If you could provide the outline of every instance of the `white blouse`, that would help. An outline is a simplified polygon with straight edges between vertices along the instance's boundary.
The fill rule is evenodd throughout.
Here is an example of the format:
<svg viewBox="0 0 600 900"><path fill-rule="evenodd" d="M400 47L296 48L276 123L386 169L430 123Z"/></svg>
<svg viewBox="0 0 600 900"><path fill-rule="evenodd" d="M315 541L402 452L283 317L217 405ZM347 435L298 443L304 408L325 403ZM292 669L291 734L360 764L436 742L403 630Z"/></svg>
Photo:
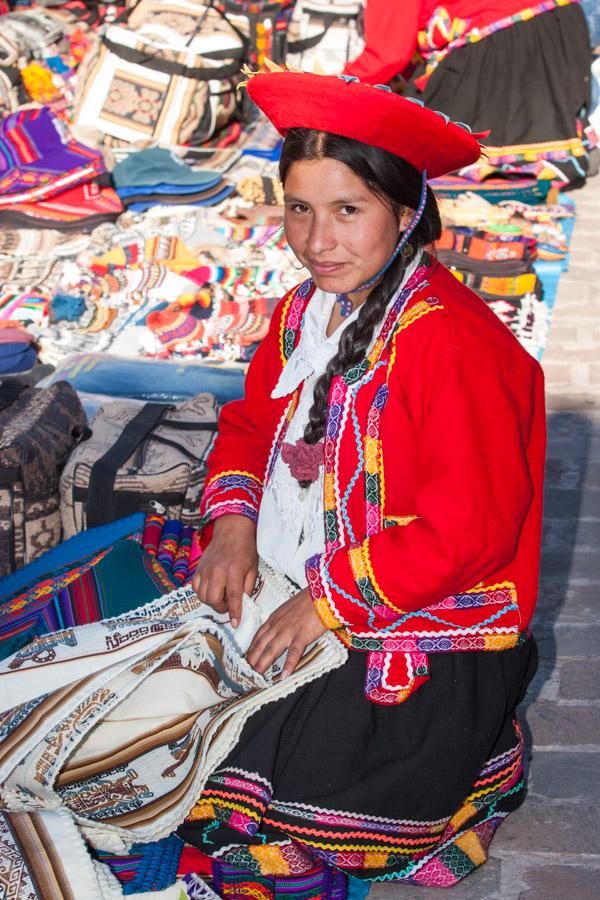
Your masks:
<svg viewBox="0 0 600 900"><path fill-rule="evenodd" d="M325 551L325 535L323 511L323 465L319 469L319 477L304 489L291 474L289 466L278 456L270 479L264 487L257 523L257 548L259 557L277 572L284 574L301 588L306 587L305 562L312 556ZM277 398L289 395L304 381L297 408L286 433L286 442L293 444L302 437L313 401L313 391L316 382L337 350L342 333L359 316L360 306L328 337L326 332L336 298L335 294L323 292L317 287L305 311L300 341L284 367L271 396ZM403 286L417 268L421 255L419 251L408 267L401 285L389 301L387 309L391 308ZM376 340L378 330L376 327L371 344Z"/></svg>

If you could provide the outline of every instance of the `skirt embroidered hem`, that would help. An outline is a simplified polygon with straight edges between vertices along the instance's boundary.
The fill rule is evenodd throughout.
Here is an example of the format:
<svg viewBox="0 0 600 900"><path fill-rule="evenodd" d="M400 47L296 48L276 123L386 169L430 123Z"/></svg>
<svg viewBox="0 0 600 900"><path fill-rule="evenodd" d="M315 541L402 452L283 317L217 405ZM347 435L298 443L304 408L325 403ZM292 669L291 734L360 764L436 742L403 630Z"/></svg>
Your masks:
<svg viewBox="0 0 600 900"><path fill-rule="evenodd" d="M178 835L219 862L246 870L249 876L277 878L308 873L317 861L367 881L392 881L432 886L451 886L485 862L492 837L503 819L522 802L525 791L522 736L514 712L536 667L536 644L530 639L506 651L439 654L431 658L432 678L400 706L386 707L370 703L360 692L366 663L364 655L350 651L348 662L292 695L258 712L246 725L236 748L210 778ZM342 696L357 698L349 709Z"/></svg>

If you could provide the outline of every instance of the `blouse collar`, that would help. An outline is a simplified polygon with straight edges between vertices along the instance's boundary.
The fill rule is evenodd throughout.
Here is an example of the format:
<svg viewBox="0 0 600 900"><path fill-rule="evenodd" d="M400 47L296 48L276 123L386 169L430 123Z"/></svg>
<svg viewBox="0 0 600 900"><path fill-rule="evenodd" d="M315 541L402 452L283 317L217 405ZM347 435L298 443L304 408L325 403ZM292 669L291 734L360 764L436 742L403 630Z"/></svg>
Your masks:
<svg viewBox="0 0 600 900"><path fill-rule="evenodd" d="M312 376L320 376L337 351L342 333L359 315L360 307L356 308L349 317L345 319L331 335L327 337L326 330L336 298L335 293L327 293L317 288L305 309L299 342L286 363L270 396L275 399L291 394L303 381ZM416 269L423 254L420 249L407 267L401 284L390 299L386 311L392 307L401 289ZM377 338L374 333L372 343ZM384 315L380 324L386 319Z"/></svg>

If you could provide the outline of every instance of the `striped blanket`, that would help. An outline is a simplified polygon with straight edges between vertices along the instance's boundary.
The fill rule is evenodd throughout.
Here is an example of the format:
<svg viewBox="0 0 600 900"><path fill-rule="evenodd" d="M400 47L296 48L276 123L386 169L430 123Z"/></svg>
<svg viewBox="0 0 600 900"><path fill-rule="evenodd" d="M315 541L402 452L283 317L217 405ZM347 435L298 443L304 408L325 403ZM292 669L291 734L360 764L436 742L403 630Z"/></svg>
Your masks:
<svg viewBox="0 0 600 900"><path fill-rule="evenodd" d="M120 885L107 867L92 858L86 846L115 853L126 852L135 843L156 841L172 833L191 809L207 777L237 743L245 720L265 704L283 697L344 662L347 652L329 632L308 650L296 672L282 682L276 665L266 678L255 672L243 657L252 637L273 606L273 596L283 601L281 580L273 572L256 600L245 597L241 626L232 632L227 619L201 604L191 586L182 587L121 616L44 635L0 663L0 800L5 811L0 830L0 882L11 899L110 898L122 896ZM159 896L185 898L182 884ZM198 885L195 897L213 897L209 889Z"/></svg>

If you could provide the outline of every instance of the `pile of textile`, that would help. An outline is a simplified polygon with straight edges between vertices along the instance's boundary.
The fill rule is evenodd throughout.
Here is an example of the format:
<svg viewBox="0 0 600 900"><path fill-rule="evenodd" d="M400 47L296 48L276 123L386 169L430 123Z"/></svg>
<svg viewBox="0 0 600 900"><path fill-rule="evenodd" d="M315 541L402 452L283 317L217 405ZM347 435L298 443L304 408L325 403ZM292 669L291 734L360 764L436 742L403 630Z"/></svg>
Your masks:
<svg viewBox="0 0 600 900"><path fill-rule="evenodd" d="M214 47L233 71L241 68L240 47L249 28L242 14L223 20L199 0L177 0L167 18L149 0L105 6L72 0L40 7L24 2L0 17L0 74L6 115L0 123L0 318L27 327L39 362L58 366L76 354L103 353L130 359L189 360L245 368L265 333L276 301L306 274L297 267L282 234L283 193L277 178L278 136L267 122L232 115L230 90L224 77L215 102L198 90L190 104L190 79L180 66L184 47L190 67ZM543 352L558 275L565 264L573 207L557 202L557 181L525 164L507 172L492 160L432 183L440 202L446 228L438 249L441 259L486 300L535 356ZM338 72L360 46L356 23L360 2L326 3L281 3L288 21L289 62L309 68L317 58L325 71ZM145 82L135 56L141 40L146 56ZM257 62L269 51L267 31L257 45Z"/></svg>
<svg viewBox="0 0 600 900"><path fill-rule="evenodd" d="M515 334L526 349L536 358L541 359L546 342L560 274L568 266L568 245L574 221L574 206L566 200L553 204L531 204L516 199L502 200L492 203L480 194L465 192L453 197L440 196L440 207L445 227L437 248L437 256L462 281L477 292Z"/></svg>

